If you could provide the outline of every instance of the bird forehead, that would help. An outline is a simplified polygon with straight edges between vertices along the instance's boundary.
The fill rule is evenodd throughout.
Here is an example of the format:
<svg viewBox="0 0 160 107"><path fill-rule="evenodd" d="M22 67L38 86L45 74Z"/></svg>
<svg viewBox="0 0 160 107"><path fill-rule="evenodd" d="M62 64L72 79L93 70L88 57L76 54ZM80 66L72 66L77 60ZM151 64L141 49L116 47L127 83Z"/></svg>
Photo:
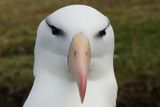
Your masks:
<svg viewBox="0 0 160 107"><path fill-rule="evenodd" d="M91 7L83 5L70 5L72 6L67 6L59 9L50 15L49 14L48 20L50 20L50 22L59 26L65 27L64 26L68 27L73 25L74 27L76 26L91 27L95 26L100 27L100 30L102 25L102 29L104 27L107 22L107 18L101 13L95 9ZM67 26L68 25L70 26Z"/></svg>

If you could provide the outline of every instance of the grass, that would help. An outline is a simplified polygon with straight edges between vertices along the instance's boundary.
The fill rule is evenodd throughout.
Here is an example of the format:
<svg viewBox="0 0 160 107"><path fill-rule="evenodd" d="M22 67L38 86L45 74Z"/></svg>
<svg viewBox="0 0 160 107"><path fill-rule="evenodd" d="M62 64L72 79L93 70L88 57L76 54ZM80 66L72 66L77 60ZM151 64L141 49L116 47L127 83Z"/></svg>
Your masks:
<svg viewBox="0 0 160 107"><path fill-rule="evenodd" d="M1 64L0 69L0 77L1 75L0 81L1 87L5 87L9 88L10 93L11 92L16 91L28 86L28 85L32 83L32 74L31 70L32 72L33 60L33 56L29 55L21 55L17 56L15 55L13 56L7 56L3 58L1 58L0 63Z"/></svg>
<svg viewBox="0 0 160 107"><path fill-rule="evenodd" d="M146 73L158 77L160 76L160 53L160 49L159 45L160 37L160 32L159 28L160 24L160 11L159 0L123 0L119 1L113 0L85 0L72 0L74 1L66 0L59 1L57 0L29 0L1 0L0 3L0 40L0 84L4 86L10 87L11 91L25 87L32 83L33 76L32 78L33 57L33 53L36 30L40 21L55 10L66 5L79 3L89 5L95 7L109 17L115 32L116 38L116 45L115 56L116 54L115 63L115 71L117 79L119 84L122 84L129 80L137 75Z"/></svg>

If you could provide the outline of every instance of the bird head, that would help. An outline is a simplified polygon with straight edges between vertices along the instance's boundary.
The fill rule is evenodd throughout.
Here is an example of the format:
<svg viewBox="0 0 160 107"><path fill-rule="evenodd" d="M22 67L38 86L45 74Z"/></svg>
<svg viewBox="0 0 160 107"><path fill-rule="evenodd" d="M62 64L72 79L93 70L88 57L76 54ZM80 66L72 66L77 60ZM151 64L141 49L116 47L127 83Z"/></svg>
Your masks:
<svg viewBox="0 0 160 107"><path fill-rule="evenodd" d="M91 7L83 5L70 5L57 10L50 15L45 18L40 24L38 28L37 35L37 37L35 49L35 53L41 54L42 53L38 50L45 51L46 51L52 54L57 55L64 57L66 57L67 60L66 65L67 65L70 72L74 78L78 86L81 102L83 102L85 96L87 84L87 79L90 66L90 62L91 63L93 58L98 58L102 57L106 55L112 55L114 51L114 36L112 28L109 19L101 13L95 9Z"/></svg>

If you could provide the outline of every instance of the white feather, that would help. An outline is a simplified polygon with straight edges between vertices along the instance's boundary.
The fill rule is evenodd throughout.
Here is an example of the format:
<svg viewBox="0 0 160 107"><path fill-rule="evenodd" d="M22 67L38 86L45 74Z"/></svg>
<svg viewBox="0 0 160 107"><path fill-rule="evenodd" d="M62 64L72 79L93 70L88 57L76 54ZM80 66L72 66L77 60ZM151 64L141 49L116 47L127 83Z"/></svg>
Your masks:
<svg viewBox="0 0 160 107"><path fill-rule="evenodd" d="M114 74L113 62L114 44L114 34L111 25L106 29L106 34L103 38L99 38L95 37L98 32L106 27L109 23L108 18L96 10L91 7L83 5L73 5L64 7L56 11L43 20L39 26L37 33L37 36L35 48L35 57L34 68L35 78L33 86L31 91L23 107L115 107L116 105L117 89L117 85L116 80ZM88 80L86 94L83 104L81 103L78 91L77 85L72 76L68 71L67 62L67 57L71 41L73 37L76 33L84 33L88 37L90 44L92 54ZM45 21L46 19L53 25L63 30L64 34L64 37L58 37L53 35L50 28L47 25Z"/></svg>

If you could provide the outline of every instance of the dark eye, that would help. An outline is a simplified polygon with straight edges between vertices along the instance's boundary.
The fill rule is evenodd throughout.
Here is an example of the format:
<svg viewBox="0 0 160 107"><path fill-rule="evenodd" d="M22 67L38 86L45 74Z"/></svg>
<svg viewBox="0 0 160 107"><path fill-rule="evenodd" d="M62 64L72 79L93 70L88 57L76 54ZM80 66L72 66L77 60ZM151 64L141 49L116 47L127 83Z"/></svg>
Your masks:
<svg viewBox="0 0 160 107"><path fill-rule="evenodd" d="M110 26L110 22L108 22L108 25L102 30L98 32L97 37L100 37L101 38L106 35L106 29Z"/></svg>
<svg viewBox="0 0 160 107"><path fill-rule="evenodd" d="M57 36L62 35L63 35L63 34L62 30L59 29L52 25L50 25L46 20L47 25L51 28L52 32L52 34Z"/></svg>
<svg viewBox="0 0 160 107"><path fill-rule="evenodd" d="M61 35L62 33L63 32L59 29L53 26L50 26L51 30L52 30L52 34L55 35Z"/></svg>
<svg viewBox="0 0 160 107"><path fill-rule="evenodd" d="M97 36L100 37L102 37L106 35L106 31L105 30L107 29L105 29L101 31L100 30Z"/></svg>

